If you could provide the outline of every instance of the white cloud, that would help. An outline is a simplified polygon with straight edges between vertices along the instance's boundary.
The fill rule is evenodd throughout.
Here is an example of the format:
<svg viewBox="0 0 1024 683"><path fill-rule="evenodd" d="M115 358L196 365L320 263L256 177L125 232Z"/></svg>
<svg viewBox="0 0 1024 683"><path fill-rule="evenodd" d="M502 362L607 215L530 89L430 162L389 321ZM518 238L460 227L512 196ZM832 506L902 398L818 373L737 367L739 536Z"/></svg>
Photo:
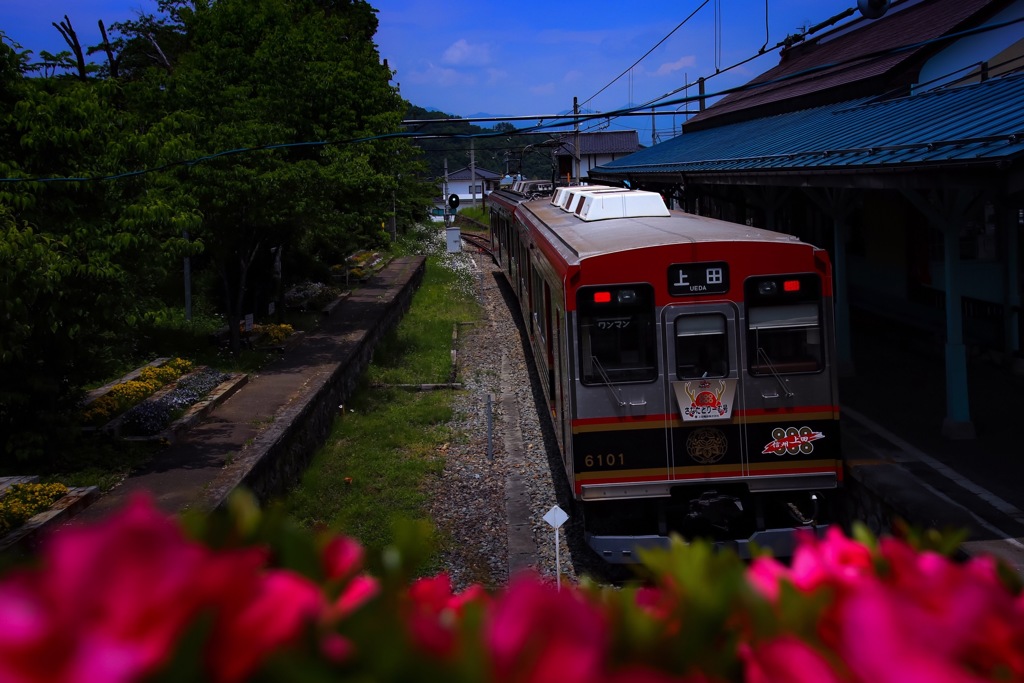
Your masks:
<svg viewBox="0 0 1024 683"><path fill-rule="evenodd" d="M585 75L583 71L577 69L574 69L567 71L563 78L563 82L568 83L572 83L578 81Z"/></svg>
<svg viewBox="0 0 1024 683"><path fill-rule="evenodd" d="M486 71L487 74L486 85L501 85L508 79L508 72L501 69L491 68Z"/></svg>
<svg viewBox="0 0 1024 683"><path fill-rule="evenodd" d="M681 58L674 62L668 62L664 63L654 72L656 76L665 76L681 70L688 67L692 67L696 65L696 56L690 55Z"/></svg>
<svg viewBox="0 0 1024 683"><path fill-rule="evenodd" d="M421 85L443 87L468 86L476 84L476 79L472 76L450 68L440 67L430 63L426 69L413 71L404 76L401 80L414 84Z"/></svg>
<svg viewBox="0 0 1024 683"><path fill-rule="evenodd" d="M529 92L534 95L548 95L556 92L556 87L554 83L546 83L538 85L529 88Z"/></svg>
<svg viewBox="0 0 1024 683"><path fill-rule="evenodd" d="M445 63L454 65L469 64L482 65L490 62L490 52L489 47L485 44L471 44L464 39L460 39L446 49L441 60Z"/></svg>

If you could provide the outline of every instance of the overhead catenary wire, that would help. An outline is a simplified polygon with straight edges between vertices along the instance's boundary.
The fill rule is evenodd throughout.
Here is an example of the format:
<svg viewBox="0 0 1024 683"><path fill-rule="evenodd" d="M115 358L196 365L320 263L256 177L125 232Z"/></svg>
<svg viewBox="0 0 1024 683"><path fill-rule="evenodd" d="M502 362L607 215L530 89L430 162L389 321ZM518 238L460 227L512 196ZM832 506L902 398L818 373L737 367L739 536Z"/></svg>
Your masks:
<svg viewBox="0 0 1024 683"><path fill-rule="evenodd" d="M631 65L607 84L591 96L580 103L580 106L586 105L605 90L631 71L656 49L660 46L704 7L711 0L705 0L664 37Z"/></svg>
<svg viewBox="0 0 1024 683"><path fill-rule="evenodd" d="M724 89L716 92L670 99L673 95L689 86L684 86L640 105L610 112L587 114L562 114L539 116L532 120L549 120L549 122L510 131L506 130L483 133L451 133L426 135L421 133L399 132L339 140L326 140L271 144L222 151L148 168L106 175L69 177L0 177L0 183L36 182L40 183L113 181L181 167L186 167L223 157L246 153L295 147L355 144L391 139L459 139L496 137L535 134L570 125L574 122L617 118L621 116L651 116L651 106L672 106L707 98L711 98L776 85L819 72L884 58L891 55L960 38L984 33L1024 22L1024 16L980 26L918 42L877 51L819 65L773 79ZM476 121L480 118L425 120L429 122ZM732 68L760 55L756 55L727 68ZM508 120L499 117L489 120ZM657 112L666 115L674 112Z"/></svg>

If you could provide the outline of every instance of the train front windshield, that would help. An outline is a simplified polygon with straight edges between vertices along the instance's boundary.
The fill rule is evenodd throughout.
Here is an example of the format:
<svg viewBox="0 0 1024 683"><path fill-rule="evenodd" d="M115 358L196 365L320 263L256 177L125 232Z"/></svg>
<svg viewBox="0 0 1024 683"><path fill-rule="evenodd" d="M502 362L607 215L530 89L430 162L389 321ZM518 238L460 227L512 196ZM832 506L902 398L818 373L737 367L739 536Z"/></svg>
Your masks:
<svg viewBox="0 0 1024 683"><path fill-rule="evenodd" d="M599 287L581 288L577 294L577 310L579 331L581 382L586 385L653 381L658 377L654 290L648 283Z"/></svg>
<svg viewBox="0 0 1024 683"><path fill-rule="evenodd" d="M824 353L821 302L821 281L813 273L765 278L752 278L746 282L745 291L747 306L747 342L750 375L758 375L820 372L824 367Z"/></svg>

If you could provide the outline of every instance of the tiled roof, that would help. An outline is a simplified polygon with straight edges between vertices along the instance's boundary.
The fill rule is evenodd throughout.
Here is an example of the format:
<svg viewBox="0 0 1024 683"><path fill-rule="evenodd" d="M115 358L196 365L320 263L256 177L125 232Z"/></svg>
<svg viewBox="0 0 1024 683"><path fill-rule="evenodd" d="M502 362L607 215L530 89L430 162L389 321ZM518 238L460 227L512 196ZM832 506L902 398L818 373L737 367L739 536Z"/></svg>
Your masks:
<svg viewBox="0 0 1024 683"><path fill-rule="evenodd" d="M905 0L894 3L882 18L875 20L860 18L785 50L778 65L750 81L747 85L764 85L725 96L710 107L687 121L683 130L692 130L734 121L740 118L751 118L879 93L915 82L922 60L935 52L940 47L925 45L892 51L943 36L980 23L1007 3L1003 0Z"/></svg>
<svg viewBox="0 0 1024 683"><path fill-rule="evenodd" d="M471 175L469 167L465 167L448 173L448 181L471 181ZM477 180L484 179L499 179L502 177L500 173L493 172L476 165L475 170L475 177Z"/></svg>
<svg viewBox="0 0 1024 683"><path fill-rule="evenodd" d="M592 169L590 176L605 179L644 174L738 172L755 173L805 169L824 170L842 168L911 168L931 164L960 164L991 165L998 162L1018 162L1024 158L1024 73L959 87L885 100L869 97L691 132Z"/></svg>
<svg viewBox="0 0 1024 683"><path fill-rule="evenodd" d="M634 129L625 131L608 131L579 133L580 154L585 155L616 154L631 153L640 149L638 134ZM559 136L555 156L571 155L575 133L566 133Z"/></svg>

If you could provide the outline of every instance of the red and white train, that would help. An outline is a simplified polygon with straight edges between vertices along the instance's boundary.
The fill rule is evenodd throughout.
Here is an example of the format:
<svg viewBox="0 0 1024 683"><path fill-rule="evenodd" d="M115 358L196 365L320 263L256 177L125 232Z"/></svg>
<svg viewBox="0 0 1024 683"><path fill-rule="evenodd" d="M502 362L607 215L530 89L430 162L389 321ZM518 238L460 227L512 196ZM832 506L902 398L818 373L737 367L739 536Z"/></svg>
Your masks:
<svg viewBox="0 0 1024 683"><path fill-rule="evenodd" d="M520 302L567 475L592 549L610 563L636 562L637 547L667 544L670 533L732 545L741 555L749 556L751 542L785 556L791 551L797 528L827 526L842 480L831 266L827 253L792 236L667 209L660 194L619 188L584 186L557 189L547 198L526 191L504 190L491 194L491 250Z"/></svg>

